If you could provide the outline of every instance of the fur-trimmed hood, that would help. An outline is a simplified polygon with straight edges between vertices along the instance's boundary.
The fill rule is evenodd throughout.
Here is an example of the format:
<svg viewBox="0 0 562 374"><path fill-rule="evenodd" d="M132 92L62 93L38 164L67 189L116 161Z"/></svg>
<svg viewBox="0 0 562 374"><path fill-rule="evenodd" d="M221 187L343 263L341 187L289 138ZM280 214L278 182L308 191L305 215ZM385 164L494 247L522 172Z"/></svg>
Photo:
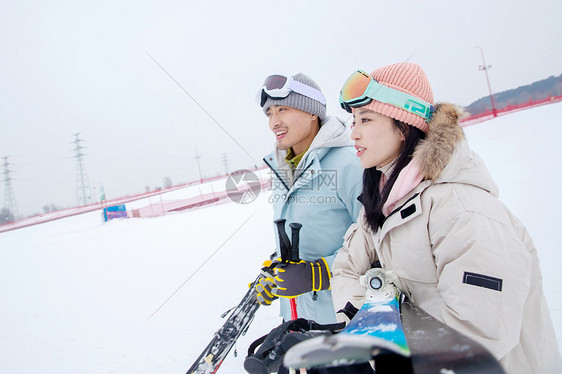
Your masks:
<svg viewBox="0 0 562 374"><path fill-rule="evenodd" d="M437 103L435 107L435 111L429 123L429 129L425 139L420 142L416 148L413 157L417 162L425 180L430 180L434 183L460 183L471 184L484 189L494 195L498 196L498 189L481 158L470 149L466 141L463 130L459 122L467 113L461 108L451 103Z"/></svg>

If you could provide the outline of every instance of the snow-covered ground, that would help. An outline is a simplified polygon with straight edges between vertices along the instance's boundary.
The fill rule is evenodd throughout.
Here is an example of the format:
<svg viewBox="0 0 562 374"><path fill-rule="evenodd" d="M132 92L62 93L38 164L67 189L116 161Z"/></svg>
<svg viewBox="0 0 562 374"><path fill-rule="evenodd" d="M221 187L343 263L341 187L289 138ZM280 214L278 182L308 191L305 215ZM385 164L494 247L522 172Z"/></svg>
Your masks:
<svg viewBox="0 0 562 374"><path fill-rule="evenodd" d="M245 205L230 203L153 218L116 220L102 225L99 211L88 213L0 234L0 351L2 355L2 373L184 373L222 323L220 315L239 301L246 291L247 284L254 279L261 263L274 248L271 206L267 202L267 193L262 193L255 202ZM562 127L558 125L562 110L562 102L497 118L465 129L470 144L485 160L501 191L501 198L527 226L539 251L548 301L560 345L562 341L562 299L559 287L562 282L562 255L559 249L562 242L562 203L556 197L562 182L559 172L562 156L556 149L562 134ZM248 333L238 344L238 358L231 352L219 373L241 373L243 360L249 343L280 323L275 306L260 309Z"/></svg>

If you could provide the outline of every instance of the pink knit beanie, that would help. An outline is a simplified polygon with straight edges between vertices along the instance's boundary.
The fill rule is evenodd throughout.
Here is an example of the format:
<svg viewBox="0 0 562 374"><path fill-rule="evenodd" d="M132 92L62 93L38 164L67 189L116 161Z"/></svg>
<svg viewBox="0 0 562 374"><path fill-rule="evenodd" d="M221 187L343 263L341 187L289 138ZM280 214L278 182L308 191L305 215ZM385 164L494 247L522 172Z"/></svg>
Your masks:
<svg viewBox="0 0 562 374"><path fill-rule="evenodd" d="M431 104L434 104L434 96L430 84L426 75L420 66L414 63L403 62L394 64L380 68L372 72L371 75L376 81L385 86L404 92L421 99ZM427 122L421 117L417 115L389 104L382 103L378 101L374 100L362 107L393 118L418 128L424 132L427 132L429 127Z"/></svg>

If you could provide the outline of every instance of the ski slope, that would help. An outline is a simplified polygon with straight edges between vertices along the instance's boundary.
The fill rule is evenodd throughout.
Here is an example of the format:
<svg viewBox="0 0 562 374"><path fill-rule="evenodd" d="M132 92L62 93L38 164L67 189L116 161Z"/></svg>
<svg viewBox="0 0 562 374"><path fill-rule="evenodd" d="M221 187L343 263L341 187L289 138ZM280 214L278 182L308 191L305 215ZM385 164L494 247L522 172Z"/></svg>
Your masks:
<svg viewBox="0 0 562 374"><path fill-rule="evenodd" d="M224 204L152 218L117 220L102 224L100 211L88 213L0 234L0 351L2 355L2 373L22 373L182 373L186 371L222 323L220 315L238 302L246 291L247 284L255 278L262 262L273 251L274 241L271 209L266 190L250 205ZM527 226L539 252L548 302L560 345L562 341L561 252L562 234L561 201L556 197L562 183L559 171L562 157L557 150L562 134L559 119L562 115L562 102L507 115L464 129L470 144L485 160L500 189L500 197ZM260 309L247 335L238 341L238 358L231 353L218 373L241 373L243 360L249 343L279 324L276 304Z"/></svg>

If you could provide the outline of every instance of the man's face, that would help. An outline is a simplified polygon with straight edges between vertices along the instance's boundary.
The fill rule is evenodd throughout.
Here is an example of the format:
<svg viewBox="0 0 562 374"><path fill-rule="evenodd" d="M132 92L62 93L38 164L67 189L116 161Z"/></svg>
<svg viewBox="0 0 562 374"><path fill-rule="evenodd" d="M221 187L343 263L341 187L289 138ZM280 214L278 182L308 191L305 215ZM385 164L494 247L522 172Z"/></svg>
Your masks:
<svg viewBox="0 0 562 374"><path fill-rule="evenodd" d="M292 147L295 154L299 154L305 151L311 144L318 131L317 116L288 106L278 106L274 105L269 107L266 114L269 119L269 126L276 138L277 142L277 147L282 150L286 150Z"/></svg>

